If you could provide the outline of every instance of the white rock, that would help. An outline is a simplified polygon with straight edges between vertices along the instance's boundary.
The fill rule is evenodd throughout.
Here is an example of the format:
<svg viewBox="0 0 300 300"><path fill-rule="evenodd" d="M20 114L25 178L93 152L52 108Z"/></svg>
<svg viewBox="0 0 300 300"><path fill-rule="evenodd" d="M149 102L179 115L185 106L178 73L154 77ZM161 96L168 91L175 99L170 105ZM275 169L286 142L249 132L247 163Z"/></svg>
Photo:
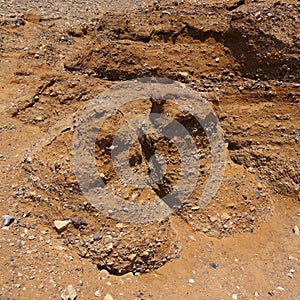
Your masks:
<svg viewBox="0 0 300 300"><path fill-rule="evenodd" d="M298 226L294 226L293 231L296 235L300 235L300 231Z"/></svg>
<svg viewBox="0 0 300 300"><path fill-rule="evenodd" d="M179 72L179 75L185 78L188 77L189 73L188 75L188 72Z"/></svg>
<svg viewBox="0 0 300 300"><path fill-rule="evenodd" d="M9 226L12 222L13 224L14 218L14 217L9 215L3 215L2 218L4 226Z"/></svg>
<svg viewBox="0 0 300 300"><path fill-rule="evenodd" d="M113 298L110 294L106 294L104 298L102 299L105 300L113 300Z"/></svg>
<svg viewBox="0 0 300 300"><path fill-rule="evenodd" d="M232 294L232 298L233 300L237 300L238 298L237 294Z"/></svg>
<svg viewBox="0 0 300 300"><path fill-rule="evenodd" d="M102 279L106 279L110 276L109 272L105 269L103 269L99 272L100 274L100 278Z"/></svg>
<svg viewBox="0 0 300 300"><path fill-rule="evenodd" d="M189 280L189 284L194 284L195 282L195 280L191 278Z"/></svg>
<svg viewBox="0 0 300 300"><path fill-rule="evenodd" d="M65 220L61 221L59 220L55 220L54 223L54 225L57 231L60 232L64 231L67 227L70 222L70 220Z"/></svg>
<svg viewBox="0 0 300 300"><path fill-rule="evenodd" d="M101 291L100 290L96 290L94 293L96 297L100 297L101 295Z"/></svg>
<svg viewBox="0 0 300 300"><path fill-rule="evenodd" d="M64 300L75 300L77 296L76 290L75 289L72 285L68 285L68 287L62 292L61 297Z"/></svg>

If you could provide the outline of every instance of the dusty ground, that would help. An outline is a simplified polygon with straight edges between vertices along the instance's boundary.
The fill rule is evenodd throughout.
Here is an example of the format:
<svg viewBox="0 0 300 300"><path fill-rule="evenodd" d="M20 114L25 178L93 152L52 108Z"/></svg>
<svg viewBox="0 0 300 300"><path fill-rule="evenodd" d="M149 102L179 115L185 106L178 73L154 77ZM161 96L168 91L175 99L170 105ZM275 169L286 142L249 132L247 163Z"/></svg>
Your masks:
<svg viewBox="0 0 300 300"><path fill-rule="evenodd" d="M13 223L0 229L1 284L0 299L61 299L61 292L71 285L76 289L77 299L103 299L108 294L117 299L300 299L300 236L297 231L300 226L300 200L299 143L300 139L299 56L299 9L296 1L172 1L137 2L73 1L2 1L0 8L1 55L0 184L1 190L0 215L9 214L15 218ZM193 89L204 93L219 118L228 147L226 168L220 190L207 207L197 207L204 180L208 177L211 158L206 137L189 116L184 115L167 103L158 107L188 127L202 153L201 168L202 179L188 201L175 213L161 222L134 225L109 218L88 203L81 193L73 173L71 152L74 132L78 116L86 104L101 92L120 81L149 76L165 77L183 82ZM131 149L130 159L133 170L147 171L147 152L144 148L147 142L172 159L163 185L144 191L129 186L125 188L113 170L109 158L113 133L133 114L140 114L153 108L149 98L123 107L119 113L107 120L98 136L96 151L97 166L108 186L113 188L127 201L151 201L172 188L177 177L178 153L157 136L149 136ZM54 229L54 220L70 220L70 224L61 233Z"/></svg>

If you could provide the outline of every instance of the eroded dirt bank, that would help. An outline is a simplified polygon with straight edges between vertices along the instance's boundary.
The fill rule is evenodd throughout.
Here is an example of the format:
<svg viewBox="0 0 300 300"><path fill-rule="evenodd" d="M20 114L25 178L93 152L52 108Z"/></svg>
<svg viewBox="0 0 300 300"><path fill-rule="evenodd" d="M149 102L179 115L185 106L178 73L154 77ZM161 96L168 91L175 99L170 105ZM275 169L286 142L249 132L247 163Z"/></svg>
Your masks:
<svg viewBox="0 0 300 300"><path fill-rule="evenodd" d="M1 299L60 299L62 291L70 284L76 289L77 299L103 299L108 292L114 299L293 299L299 298L300 238L296 229L300 227L299 160L300 119L299 110L299 10L296 1L230 1L224 2L160 1L137 3L67 1L62 3L2 1L1 6L1 71L0 124L1 140L0 157L1 215L9 214L15 218L14 223L1 228L0 245L1 269ZM216 113L225 134L227 162L222 184L215 198L204 208L198 206L204 182L209 176L210 154L207 138L192 116L183 113L169 103L155 104L150 98L124 106L104 123L96 144L97 166L105 182L127 201L152 201L170 191L178 178L179 159L177 150L164 139L155 135L146 135L144 140L134 144L130 151L130 164L134 171L147 173L153 148L169 158L168 173L162 184L144 191L123 184L113 169L110 160L112 139L117 129L132 116L155 110L166 113L184 125L192 135L201 154L201 179L188 201L175 213L161 222L135 225L108 218L86 201L77 184L72 163L73 134L79 115L86 103L114 84L125 80L152 76L177 80L202 93ZM70 220L60 233L54 227L54 220Z"/></svg>

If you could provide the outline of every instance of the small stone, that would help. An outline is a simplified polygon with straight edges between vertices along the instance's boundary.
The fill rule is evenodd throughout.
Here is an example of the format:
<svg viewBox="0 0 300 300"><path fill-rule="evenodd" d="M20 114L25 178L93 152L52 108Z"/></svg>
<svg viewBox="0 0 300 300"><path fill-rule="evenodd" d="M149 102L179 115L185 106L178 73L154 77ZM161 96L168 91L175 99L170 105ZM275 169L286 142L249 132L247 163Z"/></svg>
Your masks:
<svg viewBox="0 0 300 300"><path fill-rule="evenodd" d="M150 252L146 250L147 251L142 252L141 257L146 258L148 258L150 254Z"/></svg>
<svg viewBox="0 0 300 300"><path fill-rule="evenodd" d="M259 11L257 12L256 12L254 16L257 18L260 16L261 12Z"/></svg>
<svg viewBox="0 0 300 300"><path fill-rule="evenodd" d="M286 275L290 278L293 279L294 277L293 271L292 273L291 271Z"/></svg>
<svg viewBox="0 0 300 300"><path fill-rule="evenodd" d="M264 189L263 188L263 185L259 182L257 185L257 189L260 190Z"/></svg>
<svg viewBox="0 0 300 300"><path fill-rule="evenodd" d="M199 206L195 206L191 208L191 210L196 211L200 209L200 207Z"/></svg>
<svg viewBox="0 0 300 300"><path fill-rule="evenodd" d="M113 298L110 294L106 294L104 298L102 299L105 300L113 300Z"/></svg>
<svg viewBox="0 0 300 300"><path fill-rule="evenodd" d="M232 298L233 300L237 300L238 298L237 294L232 294Z"/></svg>
<svg viewBox="0 0 300 300"><path fill-rule="evenodd" d="M117 223L116 226L118 229L123 229L121 228L127 227L122 223Z"/></svg>
<svg viewBox="0 0 300 300"><path fill-rule="evenodd" d="M189 280L189 284L194 284L195 282L195 280L191 278Z"/></svg>
<svg viewBox="0 0 300 300"><path fill-rule="evenodd" d="M196 241L196 238L194 236L190 235L188 236L192 241Z"/></svg>
<svg viewBox="0 0 300 300"><path fill-rule="evenodd" d="M217 219L219 218L211 216L209 217L211 222L214 223L219 220Z"/></svg>
<svg viewBox="0 0 300 300"><path fill-rule="evenodd" d="M185 78L187 78L189 74L187 73L189 72L179 72L179 75Z"/></svg>
<svg viewBox="0 0 300 300"><path fill-rule="evenodd" d="M59 220L55 220L54 223L54 225L57 231L60 233L64 231L66 229L70 222L69 220L65 220L61 221Z"/></svg>
<svg viewBox="0 0 300 300"><path fill-rule="evenodd" d="M128 259L131 261L132 261L136 258L137 254L133 253L133 254L128 255Z"/></svg>
<svg viewBox="0 0 300 300"><path fill-rule="evenodd" d="M108 278L110 274L109 273L106 269L102 269L99 273L100 274L100 278L103 279L107 279Z"/></svg>
<svg viewBox="0 0 300 300"><path fill-rule="evenodd" d="M282 288L284 287L278 286L276 289L280 291L284 291L286 289Z"/></svg>
<svg viewBox="0 0 300 300"><path fill-rule="evenodd" d="M101 295L101 291L100 290L96 290L94 293L96 297L100 297Z"/></svg>
<svg viewBox="0 0 300 300"><path fill-rule="evenodd" d="M40 122L44 120L45 119L41 116L39 116L35 118L35 121Z"/></svg>
<svg viewBox="0 0 300 300"><path fill-rule="evenodd" d="M210 266L215 269L217 268L217 264L213 262L209 264L211 265Z"/></svg>
<svg viewBox="0 0 300 300"><path fill-rule="evenodd" d="M254 295L255 297L259 297L259 293L257 292L255 292Z"/></svg>
<svg viewBox="0 0 300 300"><path fill-rule="evenodd" d="M255 174L256 172L254 168L253 167L249 167L248 170L250 173Z"/></svg>
<svg viewBox="0 0 300 300"><path fill-rule="evenodd" d="M9 215L3 215L2 218L4 226L8 226L13 223L14 219L14 217Z"/></svg>
<svg viewBox="0 0 300 300"><path fill-rule="evenodd" d="M30 163L32 162L32 157L28 156L26 159L27 162Z"/></svg>
<svg viewBox="0 0 300 300"><path fill-rule="evenodd" d="M220 59L221 58L216 57L218 58L215 59L216 63L219 63Z"/></svg>
<svg viewBox="0 0 300 300"><path fill-rule="evenodd" d="M231 217L228 213L224 212L221 216L222 219L225 220L229 220Z"/></svg>
<svg viewBox="0 0 300 300"><path fill-rule="evenodd" d="M134 274L131 272L129 272L121 276L121 278L128 279L132 278L133 276L134 278Z"/></svg>
<svg viewBox="0 0 300 300"><path fill-rule="evenodd" d="M71 285L67 285L69 286L62 292L61 297L64 300L75 300L77 296L75 288Z"/></svg>
<svg viewBox="0 0 300 300"><path fill-rule="evenodd" d="M294 226L293 231L296 235L300 235L300 231L298 226Z"/></svg>
<svg viewBox="0 0 300 300"><path fill-rule="evenodd" d="M298 261L298 259L297 258L292 256L293 255L289 255L288 259L291 260Z"/></svg>
<svg viewBox="0 0 300 300"><path fill-rule="evenodd" d="M80 216L76 216L71 219L73 226L77 229L79 229L88 224L86 220L82 217Z"/></svg>

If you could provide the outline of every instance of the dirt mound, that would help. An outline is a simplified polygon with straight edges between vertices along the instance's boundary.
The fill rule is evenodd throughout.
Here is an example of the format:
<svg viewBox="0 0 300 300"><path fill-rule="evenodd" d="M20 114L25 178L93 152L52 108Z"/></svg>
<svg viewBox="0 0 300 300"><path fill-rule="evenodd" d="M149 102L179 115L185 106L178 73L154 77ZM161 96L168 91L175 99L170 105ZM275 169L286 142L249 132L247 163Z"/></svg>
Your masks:
<svg viewBox="0 0 300 300"><path fill-rule="evenodd" d="M119 111L105 120L97 137L95 149L96 166L100 175L108 189L125 200L125 204L152 202L171 193L178 180L182 159L176 145L164 136L148 133L142 135L131 145L128 158L132 171L140 176L144 173L148 175L152 156L159 153L167 162L165 173L158 182L143 188L137 186L128 179L129 184L118 174L112 161L112 150L116 133L134 116L141 115L145 120L150 113L163 113L184 126L193 138L200 154L198 161L200 175L195 189L188 199L176 209L176 214L182 218L195 230L218 237L244 232L251 232L271 216L273 208L269 190L260 183L248 172L228 159L227 166L220 190L208 206L202 204L202 195L205 183L211 175L212 159L209 142L204 130L192 114L182 112L173 102L152 99L142 99L119 107ZM65 120L61 127L38 142L27 154L24 169L32 184L28 191L20 196L33 202L35 206L42 206L43 211L47 211L47 218L50 225L56 218L74 220L74 227L65 237L65 243L75 248L81 256L91 258L98 266L118 275L131 271L136 272L148 272L179 256L180 244L176 237L176 232L167 219L159 224L151 223L136 225L124 222L119 223L101 214L97 209L103 211L102 202L92 207L87 203L75 177L72 162L71 152L74 147L73 142L74 128L77 126L73 115L69 121ZM119 145L126 144L127 135L121 135ZM90 140L90 135L80 128L79 132ZM53 200L61 205L53 210ZM114 206L107 214L114 217ZM89 148L83 145L83 151L89 152ZM94 186L88 185L90 194ZM100 194L100 200L104 201L104 194ZM85 222L92 225L85 229ZM81 164L90 166L82 159ZM138 130L142 128L136 127L131 130ZM119 153L126 156L127 152ZM178 134L172 131L172 136ZM82 226L76 220L82 221ZM80 231L79 237L76 230ZM150 122L156 122L155 118ZM189 153L184 154L189 157Z"/></svg>
<svg viewBox="0 0 300 300"><path fill-rule="evenodd" d="M298 216L300 184L299 151L299 26L297 1L195 1L155 1L150 3L85 1L40 2L10 0L2 2L0 22L1 85L0 106L1 117L0 178L1 195L0 210L2 215L13 215L13 224L1 228L0 254L3 268L0 278L3 285L0 297L35 298L56 297L68 280L82 278L75 286L85 300L106 291L123 299L177 298L180 294L191 299L251 298L275 296L293 299L298 296L297 269L299 263ZM138 224L114 219L114 209L106 212L101 205L92 205L82 192L73 165L74 136L78 127L80 114L91 100L114 85L126 80L151 76L176 80L199 92L216 114L215 119L223 127L227 162L220 189L206 207L202 206L202 194L205 184L212 174L212 154L205 128L199 125L191 113L183 112L173 103L152 97L145 97L117 109L104 122L95 144L95 166L107 189L124 200L124 213L131 204L156 203L171 192L179 181L182 161L177 145L156 132L140 134L126 153L113 146L116 133L134 117L163 112L184 127L195 142L199 166L197 186L185 202L171 214L159 221ZM141 188L129 183L133 174L145 176L159 175L151 188ZM122 179L111 159L112 153L128 158L129 172ZM114 275L107 283L98 272L104 268ZM134 278L119 276L129 272L149 274ZM126 145L128 136L122 130L118 142ZM55 220L66 224L62 230L56 229ZM148 125L157 121L149 117ZM188 159L194 154L186 153Z"/></svg>

